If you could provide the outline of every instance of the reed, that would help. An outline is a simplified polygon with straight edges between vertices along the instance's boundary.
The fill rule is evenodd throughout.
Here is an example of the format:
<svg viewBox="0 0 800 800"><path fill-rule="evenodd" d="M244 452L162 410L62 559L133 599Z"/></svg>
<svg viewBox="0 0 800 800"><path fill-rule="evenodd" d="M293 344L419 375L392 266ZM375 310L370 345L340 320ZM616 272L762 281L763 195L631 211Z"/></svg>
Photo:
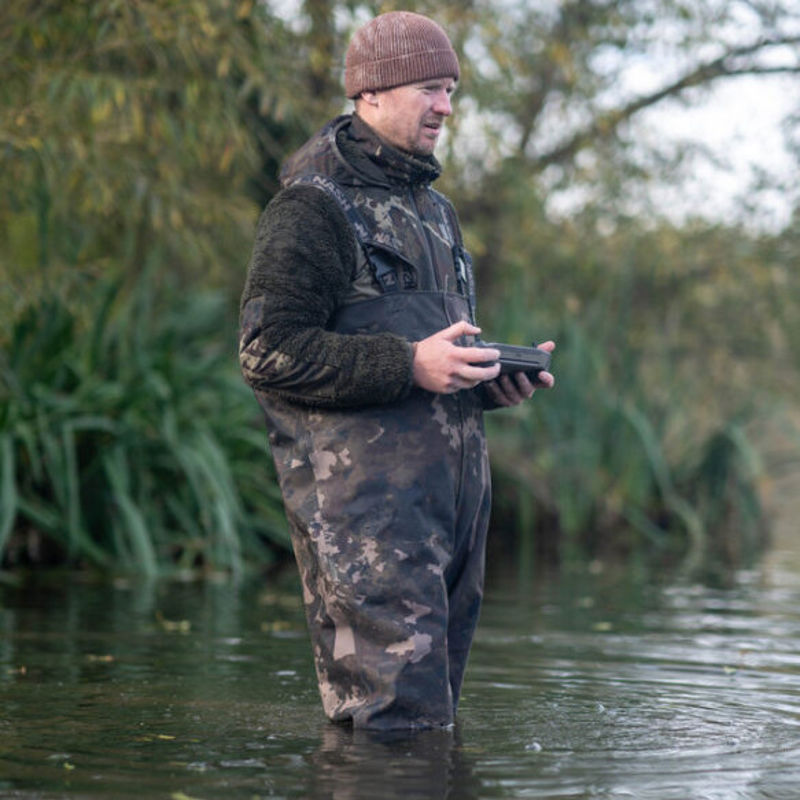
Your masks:
<svg viewBox="0 0 800 800"><path fill-rule="evenodd" d="M282 504L257 405L239 374L235 354L236 322L230 302L219 291L178 292L144 278L125 290L121 281L82 279L49 293L17 314L0 355L0 545L6 564L43 559L155 575L185 570L222 570L235 574L287 557L290 547ZM620 335L621 315L607 313L612 300L602 293L578 314L539 310L533 332L525 300L488 307L486 331L492 337L525 344L532 334L552 336L558 344L554 359L557 388L514 410L487 415L495 492L494 527L520 551L522 568L536 553L557 559L583 559L612 552L626 557L652 555L696 565L710 557L731 563L756 554L764 540L764 516L758 489L765 470L747 432L756 412L743 395L738 406L711 409L706 401L717 389L695 368L677 364L650 341Z"/></svg>
<svg viewBox="0 0 800 800"><path fill-rule="evenodd" d="M239 575L249 564L268 565L289 545L281 502L263 434L256 431L257 404L239 376L235 355L235 320L223 295L215 292L155 293L152 281L140 280L132 291L122 291L120 280L104 280L90 287L70 285L46 296L17 315L0 363L0 548L8 564L25 560L32 541L44 541L56 561L155 575L182 569L222 570Z"/></svg>
<svg viewBox="0 0 800 800"><path fill-rule="evenodd" d="M495 487L495 528L510 536L528 561L535 556L565 560L610 554L627 557L643 555L681 562L691 569L714 559L732 563L754 556L765 542L765 519L758 488L765 469L748 435L749 424L758 414L744 395L738 410L709 409L703 398L714 391L701 367L679 371L672 360L620 335L619 318L608 314L609 298L600 297L580 314L557 319L542 312L536 326L558 341L552 368L557 378L556 389L536 395L532 401L511 411L494 412L487 417ZM524 344L520 331L525 320L508 307L494 318L493 331Z"/></svg>

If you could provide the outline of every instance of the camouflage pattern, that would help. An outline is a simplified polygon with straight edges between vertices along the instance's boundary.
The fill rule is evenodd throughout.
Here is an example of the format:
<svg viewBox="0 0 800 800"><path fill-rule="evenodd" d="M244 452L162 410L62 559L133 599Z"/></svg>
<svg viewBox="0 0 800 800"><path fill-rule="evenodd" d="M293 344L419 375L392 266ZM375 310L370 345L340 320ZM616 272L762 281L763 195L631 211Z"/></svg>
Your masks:
<svg viewBox="0 0 800 800"><path fill-rule="evenodd" d="M474 391L440 396L415 387L404 400L386 405L337 410L298 406L264 390L255 392L268 418L269 439L292 532L324 711L333 721L350 721L357 728L384 729L437 727L452 725L482 597L485 543L490 503L490 479L480 399ZM464 268L448 203L422 183L404 190L337 180L346 203L356 207L366 229L358 239L368 244L346 301L330 324L330 329L344 334L389 331L416 341L472 315L466 280L456 274ZM377 283L369 248L379 249L399 277L393 290ZM315 143L317 158L304 160L299 174L322 175L331 152ZM257 300L251 303L242 325L259 318Z"/></svg>
<svg viewBox="0 0 800 800"><path fill-rule="evenodd" d="M378 186L367 181L363 175L350 167L337 147L337 135L352 121L348 115L332 121L289 160L282 173L282 185L289 186L299 182L316 184L333 195L348 217L362 245L350 295L343 303L358 302L386 291L374 279L374 261L380 260L392 265L397 276L396 289L463 293L464 269L456 269L455 258L469 259L461 246L456 215L449 201L428 184L439 175L439 165L403 157L391 162L393 154L385 150L380 155L390 161L389 168L398 180Z"/></svg>

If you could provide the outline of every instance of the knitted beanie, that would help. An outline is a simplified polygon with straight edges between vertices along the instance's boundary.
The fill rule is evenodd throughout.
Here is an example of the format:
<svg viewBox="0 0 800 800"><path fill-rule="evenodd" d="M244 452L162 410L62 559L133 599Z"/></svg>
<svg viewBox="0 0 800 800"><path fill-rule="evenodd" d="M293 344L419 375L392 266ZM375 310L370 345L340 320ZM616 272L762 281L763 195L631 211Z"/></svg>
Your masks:
<svg viewBox="0 0 800 800"><path fill-rule="evenodd" d="M348 98L356 98L362 91L386 89L410 83L449 76L458 79L459 75L458 59L444 30L429 18L412 12L396 11L379 15L356 31L349 45L345 60L345 93Z"/></svg>

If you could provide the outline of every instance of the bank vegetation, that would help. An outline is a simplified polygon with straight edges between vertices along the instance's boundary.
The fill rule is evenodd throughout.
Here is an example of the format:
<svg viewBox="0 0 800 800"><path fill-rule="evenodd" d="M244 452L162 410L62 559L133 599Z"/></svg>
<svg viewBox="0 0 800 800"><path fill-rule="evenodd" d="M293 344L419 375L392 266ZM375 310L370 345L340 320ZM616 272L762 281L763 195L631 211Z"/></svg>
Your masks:
<svg viewBox="0 0 800 800"><path fill-rule="evenodd" d="M289 556L287 531L257 405L237 373L237 306L258 213L277 189L277 165L328 118L342 111L339 68L350 31L389 4L308 0L290 16L271 3L246 0L65 4L10 0L0 23L0 318L0 552L5 569L54 564L156 575L176 571L243 572L270 567ZM647 137L640 122L651 109L702 103L713 86L745 77L797 86L800 19L790 3L566 0L548 4L469 2L403 4L438 19L452 35L464 67L456 111L440 156L446 170L440 186L456 202L479 279L479 321L489 337L519 343L554 338L557 387L523 408L488 415L495 490L494 536L523 563L613 556L661 563L736 564L755 557L768 537L771 487L797 464L796 398L800 347L800 210L781 228L759 226L743 200L738 220L723 222L710 215L679 216L657 202L658 187L678 185L698 162L696 144ZM647 64L656 78L647 91L628 89L635 64ZM752 204L763 189L790 197L790 176L753 185Z"/></svg>

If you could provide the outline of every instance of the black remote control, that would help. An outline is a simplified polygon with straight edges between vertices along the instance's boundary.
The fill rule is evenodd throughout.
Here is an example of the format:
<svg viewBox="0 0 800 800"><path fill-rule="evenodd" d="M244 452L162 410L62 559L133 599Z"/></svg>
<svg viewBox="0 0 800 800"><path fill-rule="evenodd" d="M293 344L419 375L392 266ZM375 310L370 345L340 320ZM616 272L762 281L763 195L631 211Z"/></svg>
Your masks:
<svg viewBox="0 0 800 800"><path fill-rule="evenodd" d="M536 347L529 347L477 340L473 346L480 347L492 348L500 351L501 374L523 372L534 381L540 371L548 371L551 361L551 354ZM490 366L495 363L494 361L482 362L479 366Z"/></svg>

